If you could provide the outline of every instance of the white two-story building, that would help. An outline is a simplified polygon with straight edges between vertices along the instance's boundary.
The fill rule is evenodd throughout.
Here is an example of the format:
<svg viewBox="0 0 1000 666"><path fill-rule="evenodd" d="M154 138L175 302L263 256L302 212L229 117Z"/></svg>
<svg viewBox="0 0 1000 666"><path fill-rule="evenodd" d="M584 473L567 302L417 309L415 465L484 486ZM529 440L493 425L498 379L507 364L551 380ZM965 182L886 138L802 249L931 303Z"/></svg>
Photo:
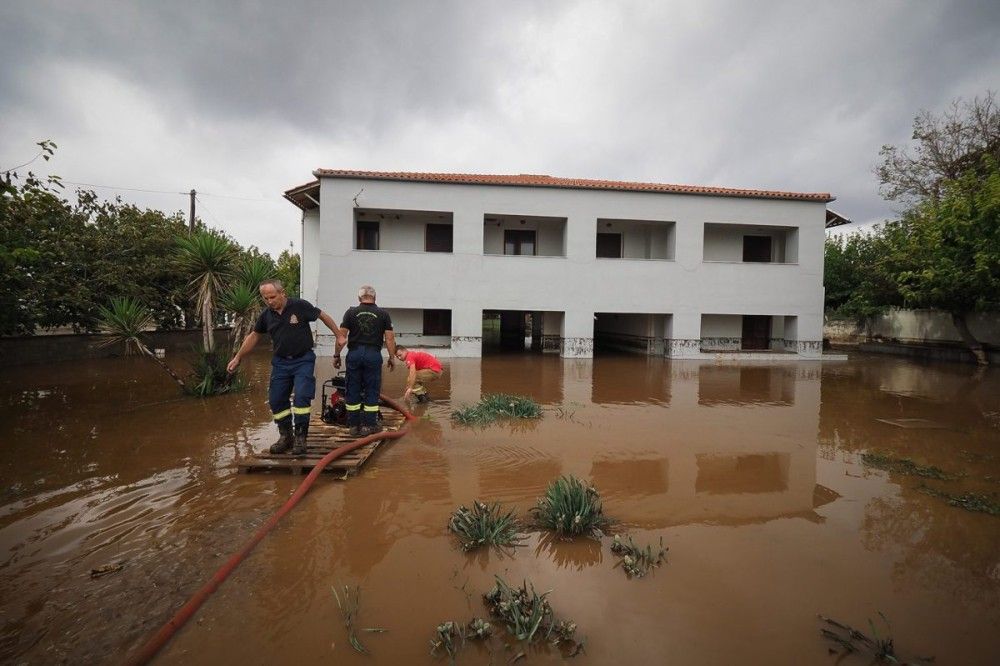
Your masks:
<svg viewBox="0 0 1000 666"><path fill-rule="evenodd" d="M512 349L558 352L565 357L591 357L596 349L619 349L683 359L738 355L746 357L818 358L822 349L824 228L844 221L825 207L833 199L827 193L802 193L559 178L548 176L368 172L319 169L314 181L287 191L284 196L303 211L302 296L337 317L356 300L358 286L371 283L377 290L379 304L390 311L399 342L415 346L439 347L442 355L474 357L493 350ZM333 342L321 329L320 352L329 353Z"/></svg>

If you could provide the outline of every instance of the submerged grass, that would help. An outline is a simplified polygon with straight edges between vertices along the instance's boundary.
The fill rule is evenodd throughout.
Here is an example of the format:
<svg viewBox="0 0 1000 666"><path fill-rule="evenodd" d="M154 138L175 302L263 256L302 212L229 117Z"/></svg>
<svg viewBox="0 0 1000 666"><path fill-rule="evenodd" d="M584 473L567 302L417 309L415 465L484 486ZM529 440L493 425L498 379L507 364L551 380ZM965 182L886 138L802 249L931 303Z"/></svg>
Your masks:
<svg viewBox="0 0 1000 666"><path fill-rule="evenodd" d="M583 535L598 537L610 521L603 513L600 497L596 489L585 484L574 476L564 476L552 482L548 487L545 494L531 510L538 526L554 531L557 535L569 537Z"/></svg>
<svg viewBox="0 0 1000 666"><path fill-rule="evenodd" d="M891 632L891 626L885 614L878 612L885 626L884 635L880 635L874 621L868 620L871 636L831 618L819 615L819 619L827 626L820 629L822 635L829 640L839 645L847 653L867 651L873 655L876 661L897 664L904 663L908 664L933 662L935 657L915 657L911 660L905 660L896 653L894 642Z"/></svg>
<svg viewBox="0 0 1000 666"><path fill-rule="evenodd" d="M862 461L865 465L891 472L901 474L941 480L957 480L957 475L947 473L936 466L921 465L907 458L898 458L882 452L875 451L861 454Z"/></svg>
<svg viewBox="0 0 1000 666"><path fill-rule="evenodd" d="M471 510L462 505L452 514L447 527L458 536L464 551L470 551L482 546L502 548L511 548L519 545L522 538L518 533L520 525L513 511L503 512L498 503L488 504L476 500Z"/></svg>
<svg viewBox="0 0 1000 666"><path fill-rule="evenodd" d="M641 578L651 569L658 566L665 561L668 548L664 547L662 537L659 542L659 549L655 551L650 543L643 548L635 544L631 536L627 536L627 542L621 540L620 536L615 535L611 548L612 552L622 558L621 563L624 570L629 577Z"/></svg>
<svg viewBox="0 0 1000 666"><path fill-rule="evenodd" d="M925 485L922 485L917 489L926 494L946 500L950 505L962 508L968 511L986 513L993 516L1000 516L1000 501L995 494L990 495L971 492L959 494L954 494L932 488Z"/></svg>
<svg viewBox="0 0 1000 666"><path fill-rule="evenodd" d="M547 598L551 591L538 594L531 583L525 580L519 588L512 587L502 578L496 575L494 587L484 595L484 599L492 614L503 622L511 635L518 640L529 642L539 639L549 640L554 646L566 642L575 643L576 624L568 620L557 620Z"/></svg>
<svg viewBox="0 0 1000 666"><path fill-rule="evenodd" d="M451 417L460 424L473 426L490 424L502 419L536 419L541 417L542 413L541 407L532 399L528 397L506 394L488 394L482 396L477 404L464 407L453 412Z"/></svg>
<svg viewBox="0 0 1000 666"><path fill-rule="evenodd" d="M346 585L342 585L340 594L338 594L337 586L330 586L344 619L344 624L348 631L349 642L353 649L362 654L370 654L366 647L361 643L356 634L355 623L360 610L360 587L356 586L352 588ZM373 633L383 633L387 630L380 628L366 628L362 631Z"/></svg>

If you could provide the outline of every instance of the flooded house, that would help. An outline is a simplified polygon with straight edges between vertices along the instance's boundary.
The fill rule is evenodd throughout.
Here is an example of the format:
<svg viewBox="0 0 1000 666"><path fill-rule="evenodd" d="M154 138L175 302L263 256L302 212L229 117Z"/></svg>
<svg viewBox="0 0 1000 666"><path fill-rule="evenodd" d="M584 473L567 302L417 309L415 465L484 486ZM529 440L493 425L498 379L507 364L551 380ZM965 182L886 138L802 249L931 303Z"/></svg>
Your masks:
<svg viewBox="0 0 1000 666"><path fill-rule="evenodd" d="M561 178L534 174L498 175L315 170L313 181L286 191L285 197L302 210L302 295L337 315L355 302L359 285L374 284L380 305L390 310L400 343L435 348L443 356L472 357L499 350L547 352L584 359L603 349L684 359L775 357L817 359L822 352L824 229L847 221L827 208L829 194ZM319 330L319 349L330 354L333 339Z"/></svg>

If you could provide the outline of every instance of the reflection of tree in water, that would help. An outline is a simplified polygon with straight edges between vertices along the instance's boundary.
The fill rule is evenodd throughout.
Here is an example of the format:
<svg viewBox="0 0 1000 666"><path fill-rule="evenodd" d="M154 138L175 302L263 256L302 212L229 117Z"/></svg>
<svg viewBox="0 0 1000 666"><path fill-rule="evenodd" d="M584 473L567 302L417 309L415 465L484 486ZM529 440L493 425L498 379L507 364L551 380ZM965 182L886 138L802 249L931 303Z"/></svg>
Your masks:
<svg viewBox="0 0 1000 666"><path fill-rule="evenodd" d="M914 489L903 489L900 499L875 498L866 506L864 520L861 527L863 545L873 551L898 551L901 555L893 566L893 578L898 584L952 596L964 603L974 601L993 609L1000 607L998 591L1000 571L996 556L1000 551L1000 530L994 516L973 514L945 504Z"/></svg>

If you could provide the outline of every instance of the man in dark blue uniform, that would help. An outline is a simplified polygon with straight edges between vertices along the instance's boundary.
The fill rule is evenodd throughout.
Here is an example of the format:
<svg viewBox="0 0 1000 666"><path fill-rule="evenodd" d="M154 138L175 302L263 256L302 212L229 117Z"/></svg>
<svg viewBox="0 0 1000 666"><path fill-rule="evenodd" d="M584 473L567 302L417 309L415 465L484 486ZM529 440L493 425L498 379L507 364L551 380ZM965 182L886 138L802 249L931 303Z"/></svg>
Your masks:
<svg viewBox="0 0 1000 666"><path fill-rule="evenodd" d="M346 337L331 317L305 300L287 297L280 280L269 280L262 283L259 288L261 296L268 306L260 315L253 329L227 366L230 372L235 371L244 356L251 351L263 334L268 333L272 340L273 354L268 396L269 403L280 434L278 441L269 448L271 454L281 454L291 449L294 455L305 455L311 402L315 394L315 388L313 338L309 323L319 319L336 335L338 348ZM294 391L294 403L289 399Z"/></svg>
<svg viewBox="0 0 1000 666"><path fill-rule="evenodd" d="M359 305L348 309L345 313L341 325L348 335L346 342L347 348L346 407L351 436L366 436L382 430L377 421L380 398L382 350L383 340L389 352L387 364L392 371L396 348L391 319L386 311L375 304L376 293L373 287L365 285L358 291ZM341 368L340 354L344 345L338 337L333 367Z"/></svg>

